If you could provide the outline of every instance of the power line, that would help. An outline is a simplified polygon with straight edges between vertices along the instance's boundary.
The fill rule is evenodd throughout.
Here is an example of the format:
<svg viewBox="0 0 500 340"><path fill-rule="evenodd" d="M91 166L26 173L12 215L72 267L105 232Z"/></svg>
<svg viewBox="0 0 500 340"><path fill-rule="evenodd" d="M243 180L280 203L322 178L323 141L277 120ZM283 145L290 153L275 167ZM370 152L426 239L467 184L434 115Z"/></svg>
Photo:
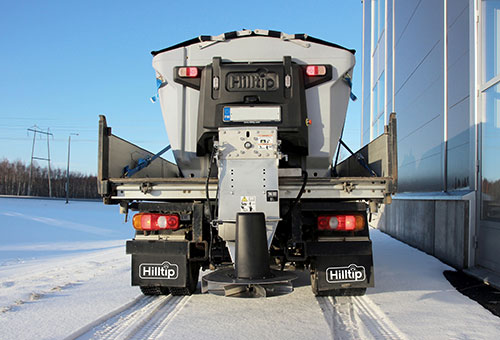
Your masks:
<svg viewBox="0 0 500 340"><path fill-rule="evenodd" d="M14 116L10 117L6 116L8 117L0 117L0 120L35 120L33 119L40 120L44 120L49 121L49 120L53 121L54 120L59 120L56 118L49 118L31 117L16 117Z"/></svg>
<svg viewBox="0 0 500 340"><path fill-rule="evenodd" d="M48 162L48 177L49 193L49 197L52 197L51 181L50 162L50 151L49 136L53 136L48 127L46 132L41 130L35 125L31 128L27 128L28 132L33 132L33 140L31 156L30 169L29 177L28 196L32 195L31 194L32 179L33 163L33 159L40 160L44 160ZM36 135L38 133L46 136L47 140L47 158L35 157L34 154Z"/></svg>
<svg viewBox="0 0 500 340"><path fill-rule="evenodd" d="M32 138L24 137L0 137L0 140L5 141L30 141L31 139ZM97 138L93 139L83 139L75 141L75 143L97 143ZM63 139L54 138L53 141L56 142L67 142L67 140Z"/></svg>

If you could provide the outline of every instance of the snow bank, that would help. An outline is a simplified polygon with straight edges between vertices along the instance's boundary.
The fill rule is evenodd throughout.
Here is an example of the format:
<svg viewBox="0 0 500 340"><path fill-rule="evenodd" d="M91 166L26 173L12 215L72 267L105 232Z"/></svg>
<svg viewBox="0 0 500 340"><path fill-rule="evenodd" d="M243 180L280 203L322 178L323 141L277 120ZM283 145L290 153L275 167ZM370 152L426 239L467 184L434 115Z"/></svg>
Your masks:
<svg viewBox="0 0 500 340"><path fill-rule="evenodd" d="M99 202L85 201L71 201L67 204L61 200L0 198L0 231L2 235L0 242L0 266L13 263L19 263L29 259L33 259L60 254L65 256L70 253L100 249L111 247L121 243L107 241L128 239L134 234L130 224L124 224L124 216L119 214L117 206L106 206Z"/></svg>
<svg viewBox="0 0 500 340"><path fill-rule="evenodd" d="M367 298L382 309L385 315L404 333L415 339L500 339L500 319L492 314L477 303L459 293L444 277L443 271L453 269L435 258L396 240L389 236L377 230L372 230L371 235L373 242L375 273L375 288L369 289Z"/></svg>

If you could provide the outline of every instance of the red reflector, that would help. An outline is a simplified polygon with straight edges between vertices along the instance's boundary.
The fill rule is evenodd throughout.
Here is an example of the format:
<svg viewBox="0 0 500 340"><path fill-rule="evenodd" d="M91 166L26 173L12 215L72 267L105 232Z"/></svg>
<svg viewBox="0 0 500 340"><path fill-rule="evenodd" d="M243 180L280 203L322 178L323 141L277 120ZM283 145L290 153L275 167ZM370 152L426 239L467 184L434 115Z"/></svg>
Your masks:
<svg viewBox="0 0 500 340"><path fill-rule="evenodd" d="M309 76L322 76L326 74L326 66L320 65L308 65L306 68L306 74Z"/></svg>
<svg viewBox="0 0 500 340"><path fill-rule="evenodd" d="M154 214L145 213L141 213L134 216L133 221L134 228L137 230L151 231L154 230L164 230L166 229L171 230L177 230L179 227L179 217L176 215Z"/></svg>
<svg viewBox="0 0 500 340"><path fill-rule="evenodd" d="M177 215L170 215L172 216L168 216L167 221L167 229L175 230L179 228L179 219Z"/></svg>
<svg viewBox="0 0 500 340"><path fill-rule="evenodd" d="M199 76L199 71L197 67L182 67L178 69L178 73L179 77L195 78Z"/></svg>
<svg viewBox="0 0 500 340"><path fill-rule="evenodd" d="M329 230L329 223L330 217L326 216L319 216L318 219L318 229L321 230Z"/></svg>
<svg viewBox="0 0 500 340"><path fill-rule="evenodd" d="M353 215L333 215L331 216L319 216L317 221L318 225L318 230L325 230L346 231L352 231L356 229L356 217Z"/></svg>

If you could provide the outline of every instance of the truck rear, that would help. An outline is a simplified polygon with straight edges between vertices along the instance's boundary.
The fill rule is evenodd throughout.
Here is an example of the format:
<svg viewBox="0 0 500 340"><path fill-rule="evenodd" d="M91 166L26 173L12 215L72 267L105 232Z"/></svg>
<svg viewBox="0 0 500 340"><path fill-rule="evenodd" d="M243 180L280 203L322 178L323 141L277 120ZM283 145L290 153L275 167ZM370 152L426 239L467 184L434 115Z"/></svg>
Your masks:
<svg viewBox="0 0 500 340"><path fill-rule="evenodd" d="M354 51L303 34L290 35L274 31L246 30L214 36L204 36L152 53L163 117L175 160L174 164L113 135L104 116L100 117L99 138L99 191L106 204L119 204L123 213L133 212L134 239L127 242L127 252L132 257L132 284L140 287L144 294L189 295L196 290L200 269L212 269L202 280L202 290L232 295L250 294L264 296L292 290L293 270L307 270L311 275L311 286L315 295L359 295L374 284L372 250L367 218L368 212L382 202L389 203L391 194L395 192L397 172L395 116L391 117L385 133L341 164L333 161L339 149L351 88L351 78L355 62Z"/></svg>

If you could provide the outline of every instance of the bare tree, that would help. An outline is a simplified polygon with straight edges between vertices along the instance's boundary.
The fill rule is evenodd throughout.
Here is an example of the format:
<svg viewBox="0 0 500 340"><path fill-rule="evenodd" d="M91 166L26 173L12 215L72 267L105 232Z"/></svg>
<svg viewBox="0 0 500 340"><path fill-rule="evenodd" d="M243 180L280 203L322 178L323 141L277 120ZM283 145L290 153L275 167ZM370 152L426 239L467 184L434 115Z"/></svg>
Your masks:
<svg viewBox="0 0 500 340"><path fill-rule="evenodd" d="M22 196L27 195L29 182L29 167L19 160L12 162L6 159L0 160L0 194ZM97 178L93 175L87 175L77 172L70 172L70 176L69 197L76 198L98 198L97 185ZM44 197L49 196L49 189L47 180L48 174L48 168L40 166L34 161L32 172L32 188L31 192L32 196L39 196ZM50 171L52 186L52 193L53 197L65 197L65 193L66 175L65 170L57 168Z"/></svg>

